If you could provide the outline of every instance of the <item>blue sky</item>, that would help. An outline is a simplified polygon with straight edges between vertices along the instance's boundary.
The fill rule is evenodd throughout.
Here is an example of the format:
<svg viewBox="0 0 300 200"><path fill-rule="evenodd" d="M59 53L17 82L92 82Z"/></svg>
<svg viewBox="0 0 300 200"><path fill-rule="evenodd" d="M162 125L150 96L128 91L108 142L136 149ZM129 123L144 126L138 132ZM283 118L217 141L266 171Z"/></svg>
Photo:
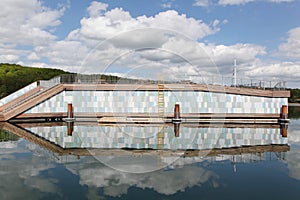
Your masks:
<svg viewBox="0 0 300 200"><path fill-rule="evenodd" d="M197 74L201 77L218 76L232 76L232 70L233 60L236 59L238 64L238 77L277 81L286 80L289 87L300 87L300 1L296 0L180 0L159 0L155 1L135 0L86 1L64 0L30 0L26 1L18 0L2 0L0 4L3 9L0 14L0 62L17 63L29 66L58 68L73 72L88 73L109 73L128 77L155 78L159 72L171 79L193 79Z"/></svg>

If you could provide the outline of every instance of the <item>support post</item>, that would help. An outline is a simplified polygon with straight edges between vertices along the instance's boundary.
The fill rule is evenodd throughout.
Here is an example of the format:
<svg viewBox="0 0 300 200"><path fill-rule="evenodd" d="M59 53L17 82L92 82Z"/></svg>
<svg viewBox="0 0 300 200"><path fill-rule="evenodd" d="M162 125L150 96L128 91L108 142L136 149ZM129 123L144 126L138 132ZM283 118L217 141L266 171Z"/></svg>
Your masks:
<svg viewBox="0 0 300 200"><path fill-rule="evenodd" d="M180 113L180 107L179 103L176 103L174 109L174 118L172 120L173 123L180 123L181 122Z"/></svg>
<svg viewBox="0 0 300 200"><path fill-rule="evenodd" d="M282 137L286 138L288 134L288 130L287 132L288 128L288 124L287 123L283 123L281 124L280 125L280 132Z"/></svg>
<svg viewBox="0 0 300 200"><path fill-rule="evenodd" d="M74 124L74 122L67 122L67 134L68 136L72 136Z"/></svg>
<svg viewBox="0 0 300 200"><path fill-rule="evenodd" d="M281 119L287 120L288 118L288 106L286 105L282 105L281 110Z"/></svg>
<svg viewBox="0 0 300 200"><path fill-rule="evenodd" d="M68 109L67 114L67 118L71 119L72 117L73 119L73 110L72 103L68 103Z"/></svg>
<svg viewBox="0 0 300 200"><path fill-rule="evenodd" d="M179 136L180 132L180 123L174 123L174 129L175 137L179 137L180 135Z"/></svg>
<svg viewBox="0 0 300 200"><path fill-rule="evenodd" d="M175 119L179 119L180 117L180 105L177 103L176 102L174 109L174 117Z"/></svg>

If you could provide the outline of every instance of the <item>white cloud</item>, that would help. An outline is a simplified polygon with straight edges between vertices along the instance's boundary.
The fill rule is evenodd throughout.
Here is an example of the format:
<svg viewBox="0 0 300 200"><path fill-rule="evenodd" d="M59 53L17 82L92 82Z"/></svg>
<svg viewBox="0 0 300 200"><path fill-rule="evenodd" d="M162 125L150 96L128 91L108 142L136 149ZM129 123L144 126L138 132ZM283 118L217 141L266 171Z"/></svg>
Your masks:
<svg viewBox="0 0 300 200"><path fill-rule="evenodd" d="M291 119L291 121L288 128L288 138L289 144L296 145L300 146L300 128L299 119Z"/></svg>
<svg viewBox="0 0 300 200"><path fill-rule="evenodd" d="M289 152L287 152L285 160L286 160L289 172L289 176L295 179L296 179L300 180L300 153L299 149L294 149L293 151Z"/></svg>
<svg viewBox="0 0 300 200"><path fill-rule="evenodd" d="M237 44L229 46L221 45L217 45L200 43L196 43L192 41L188 41L183 39L171 38L164 44L161 49L149 51L142 54L143 57L154 61L163 60L169 60L169 62L174 64L175 66L173 73L178 71L179 75L183 70L190 71L196 74L195 69L195 65L199 69L197 70L203 72L201 73L209 72L213 74L218 74L227 75L232 73L232 66L234 59L237 59L240 66L241 65L247 63L251 63L257 59L257 56L266 54L265 48L261 46L250 44ZM179 67L184 69L181 70L174 70Z"/></svg>
<svg viewBox="0 0 300 200"><path fill-rule="evenodd" d="M139 29L148 28L164 30L163 34L164 32L166 35L169 31L173 33L178 32L191 38L197 40L202 38L208 35L214 34L217 30L201 21L193 18L189 18L184 14L180 14L174 10L170 10L163 12L158 13L157 15L148 17L146 16L139 16L135 18L131 17L130 13L120 8L115 8L96 18L83 18L81 21L81 28L71 32L68 38L73 39L80 37L85 39L104 40L125 32L134 30ZM135 37L127 37L126 40L132 40L132 39L140 41L147 39L151 35L140 34L142 35L135 35ZM154 42L159 38L153 35L150 39Z"/></svg>
<svg viewBox="0 0 300 200"><path fill-rule="evenodd" d="M298 73L299 63L295 62L263 62L258 58L267 54L265 47L254 44L234 44L230 45L214 44L208 44L201 41L205 38L220 31L220 25L228 23L226 19L222 21L218 19L206 23L201 20L181 14L174 10L168 10L152 16L139 16L133 17L131 13L120 8L114 8L108 11L108 4L93 1L87 9L89 16L81 19L79 28L70 32L65 39L58 41L55 35L47 29L54 28L60 24L60 18L64 12L65 8L53 10L45 7L36 0L23 1L17 0L13 2L5 0L0 3L7 2L7 6L3 6L3 18L0 18L0 34L0 62L14 62L31 66L50 67L59 68L73 72L88 73L116 73L138 77L138 69L147 69L147 76L151 78L150 73L155 77L158 69L174 73L174 77L184 72L193 73L231 75L233 59L237 59L239 67L239 76L278 77L282 76L286 77L291 76L294 80L299 79ZM300 56L299 49L299 27L289 31L289 36L285 43L279 46L278 54L297 60ZM242 4L251 0L224 0L218 2L225 5ZM18 50L21 45L32 46L33 50ZM199 5L205 5L207 1L197 1ZM14 21L8 24L5 20ZM283 74L280 69L286 69ZM166 3L173 1L162 1ZM19 10L13 13L12 10Z"/></svg>
<svg viewBox="0 0 300 200"><path fill-rule="evenodd" d="M231 66L234 59L238 59L238 63L254 62L258 56L266 54L264 47L252 44L237 44L229 46L199 43L198 41L206 36L211 35L219 31L220 20L216 19L209 25L200 20L189 18L185 14L180 14L174 10L165 11L149 17L145 16L132 17L130 13L120 8L115 8L106 11L96 17L84 18L81 21L81 27L71 32L66 40L71 41L81 41L80 43L87 48L94 46L96 48L85 57L82 71L97 73L101 73L104 67L109 66L114 61L116 71L109 71L109 73L118 73L117 68L129 69L138 66L164 66L168 68L176 67L172 71L177 71L179 65L186 70L192 72L195 70L205 71L206 70L212 73L223 73L231 74ZM59 60L55 58L60 55L58 51L52 51L51 55L46 57L58 60L57 64L61 61L68 60L68 56L62 56ZM225 24L228 20L224 20L221 24ZM216 63L219 70L214 68ZM97 63L97 66L93 66L93 63ZM134 51L143 49L143 51Z"/></svg>
<svg viewBox="0 0 300 200"><path fill-rule="evenodd" d="M300 27L296 27L298 28L291 29L288 33L288 38L287 38L285 43L281 44L279 47L279 55L282 55L289 58L295 59L299 59L300 57Z"/></svg>
<svg viewBox="0 0 300 200"><path fill-rule="evenodd" d="M161 7L165 9L170 9L172 7L175 0L162 0Z"/></svg>
<svg viewBox="0 0 300 200"><path fill-rule="evenodd" d="M220 0L215 4L218 5L226 6L229 5L244 5L251 2L261 2L261 0ZM195 0L194 4L193 5L195 6L206 7L214 4L210 1L206 0ZM276 3L283 3L294 2L294 0L266 0L267 2Z"/></svg>
<svg viewBox="0 0 300 200"><path fill-rule="evenodd" d="M269 0L269 2L279 3L286 2L293 2L296 0Z"/></svg>
<svg viewBox="0 0 300 200"><path fill-rule="evenodd" d="M172 3L170 2L165 3L161 4L161 7L164 8L171 8L172 7Z"/></svg>
<svg viewBox="0 0 300 200"><path fill-rule="evenodd" d="M218 4L221 5L239 5L244 4L255 1L256 0L219 0Z"/></svg>
<svg viewBox="0 0 300 200"><path fill-rule="evenodd" d="M28 61L29 60L38 60L41 58L38 56L37 55L35 52L33 52L31 53L27 56Z"/></svg>
<svg viewBox="0 0 300 200"><path fill-rule="evenodd" d="M65 9L55 10L51 10L43 6L39 1L35 0L30 0L26 1L18 0L12 1L8 0L4 0L0 2L0 7L2 8L0 16L0 43L7 43L23 45L38 45L47 43L49 40L53 40L57 37L46 30L50 27L55 27L61 23L59 19L62 15Z"/></svg>
<svg viewBox="0 0 300 200"><path fill-rule="evenodd" d="M76 65L80 64L80 61L82 61L88 52L84 45L77 41L59 41L43 48L41 47L36 49L36 52L40 52L38 53L43 56L48 58L52 64L65 64L70 63L70 65Z"/></svg>
<svg viewBox="0 0 300 200"><path fill-rule="evenodd" d="M196 6L202 7L206 7L210 5L210 4L209 0L196 0L193 5Z"/></svg>
<svg viewBox="0 0 300 200"><path fill-rule="evenodd" d="M217 19L213 21L213 27L217 27L218 24L219 26L220 21Z"/></svg>
<svg viewBox="0 0 300 200"><path fill-rule="evenodd" d="M255 60L257 56L266 54L265 48L262 46L251 44L236 44L231 46L219 45L215 46L213 45L208 47L210 51L209 54L213 56L213 58L217 64L223 66L221 65L228 64L228 63L232 64L234 59L237 59L240 63L244 63L248 62L253 61Z"/></svg>
<svg viewBox="0 0 300 200"><path fill-rule="evenodd" d="M58 38L52 33L54 28L61 24L60 18L63 14L66 8L67 7L61 5L59 9L52 9L45 7L41 1L35 0L30 0L26 1L18 0L12 1L8 0L4 0L0 2L1 11L0 16L0 55L0 62L18 63L25 58L29 60L38 60L40 55L30 49L32 48L42 46L46 46L55 41Z"/></svg>
<svg viewBox="0 0 300 200"><path fill-rule="evenodd" d="M34 144L30 144L30 151L24 147L24 141L21 139L17 141L1 142L0 155L0 170L1 168L0 177L1 181L0 182L1 191L6 191L0 193L0 199L40 199L40 197L46 193L56 194L60 193L60 189L56 186L57 181L54 179L42 176L39 174L54 167L55 167L55 163L52 162L47 158L41 154L34 156L17 157L16 154L21 153L31 155L31 151L35 152L46 151L42 148ZM27 146L30 143L26 143Z"/></svg>
<svg viewBox="0 0 300 200"><path fill-rule="evenodd" d="M26 50L18 50L14 44L1 44L0 42L0 63L14 63L19 61L21 56L28 53Z"/></svg>
<svg viewBox="0 0 300 200"><path fill-rule="evenodd" d="M89 7L87 9L88 13L89 11L89 16L92 17L97 17L103 14L103 12L107 10L108 4L100 2L93 1Z"/></svg>
<svg viewBox="0 0 300 200"><path fill-rule="evenodd" d="M66 164L66 168L79 176L81 185L94 186L98 187L102 187L105 195L116 197L120 197L122 194L126 194L130 187L135 187L143 189L152 189L157 192L161 194L168 195L174 194L180 191L184 191L188 188L198 185L197 186L207 183L211 183L215 186L219 185L216 183L218 176L214 172L206 170L200 167L192 166L189 165L178 168L175 170L166 171L160 170L149 173L134 174L130 173L126 173L120 172L110 168L104 166L97 161L94 161L90 163L80 164Z"/></svg>
<svg viewBox="0 0 300 200"><path fill-rule="evenodd" d="M4 55L0 55L0 63L13 63L18 61L19 60L19 56L12 54L8 54Z"/></svg>
<svg viewBox="0 0 300 200"><path fill-rule="evenodd" d="M264 62L257 60L257 61L248 66L247 70L242 73L246 76L249 77L266 81L273 81L273 85L277 82L286 81L290 84L286 85L289 87L300 87L296 85L292 82L298 81L300 76L300 63L298 62Z"/></svg>
<svg viewBox="0 0 300 200"><path fill-rule="evenodd" d="M185 38L192 41L197 45L197 41L208 35L213 34L220 30L218 29L219 20L215 20L209 25L200 20L189 18L184 14L180 14L174 10L170 10L159 13L153 16L142 16L132 17L129 12L125 11L121 8L113 8L115 9L105 11L100 15L81 19L81 27L71 32L68 36L65 42L75 41L79 41L83 47L92 50L85 54L80 53L81 57L76 58L84 60L84 72L102 73L103 68L115 61L117 58L119 64L121 62L124 54L147 48L164 49L166 44L170 42L172 38ZM121 68L125 66L130 68L130 66L144 63L150 57L142 56L135 56L131 61L127 60L120 64ZM54 56L53 51L46 56L51 60L56 59L55 57L60 55L58 50ZM67 61L68 56L61 56ZM118 73L116 70L109 73ZM158 58L157 63L162 60ZM82 58L82 54L87 57ZM96 62L98 66L93 66ZM186 46L183 42L182 46ZM157 56L154 54L153 58ZM181 49L181 47L176 48Z"/></svg>
<svg viewBox="0 0 300 200"><path fill-rule="evenodd" d="M285 160L286 160L289 171L289 176L296 179L300 180L300 151L298 147L300 147L300 130L299 119L291 119L291 122L289 123L288 132L288 141L291 146L292 150L286 153L286 157Z"/></svg>

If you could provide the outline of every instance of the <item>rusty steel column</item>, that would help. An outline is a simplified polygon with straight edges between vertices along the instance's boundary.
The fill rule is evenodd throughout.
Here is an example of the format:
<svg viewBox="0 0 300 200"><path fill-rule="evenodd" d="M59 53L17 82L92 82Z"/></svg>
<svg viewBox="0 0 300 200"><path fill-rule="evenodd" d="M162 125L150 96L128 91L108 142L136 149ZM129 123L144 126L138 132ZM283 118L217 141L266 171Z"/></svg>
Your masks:
<svg viewBox="0 0 300 200"><path fill-rule="evenodd" d="M73 110L72 103L68 103L68 109L67 114L67 118L71 119L72 117L73 119Z"/></svg>
<svg viewBox="0 0 300 200"><path fill-rule="evenodd" d="M281 110L281 119L286 119L284 120L288 119L288 106L286 105L282 105Z"/></svg>
<svg viewBox="0 0 300 200"><path fill-rule="evenodd" d="M180 123L181 122L180 113L180 107L179 103L176 103L174 109L174 118L172 120L173 123Z"/></svg>
<svg viewBox="0 0 300 200"><path fill-rule="evenodd" d="M174 129L175 137L179 137L180 135L180 123L174 123Z"/></svg>
<svg viewBox="0 0 300 200"><path fill-rule="evenodd" d="M67 134L68 136L72 136L74 124L74 122L67 122Z"/></svg>
<svg viewBox="0 0 300 200"><path fill-rule="evenodd" d="M175 119L179 119L180 117L180 105L177 103L176 102L174 109L174 117Z"/></svg>
<svg viewBox="0 0 300 200"><path fill-rule="evenodd" d="M286 138L288 134L288 124L286 123L282 123L280 126L280 132L282 137Z"/></svg>

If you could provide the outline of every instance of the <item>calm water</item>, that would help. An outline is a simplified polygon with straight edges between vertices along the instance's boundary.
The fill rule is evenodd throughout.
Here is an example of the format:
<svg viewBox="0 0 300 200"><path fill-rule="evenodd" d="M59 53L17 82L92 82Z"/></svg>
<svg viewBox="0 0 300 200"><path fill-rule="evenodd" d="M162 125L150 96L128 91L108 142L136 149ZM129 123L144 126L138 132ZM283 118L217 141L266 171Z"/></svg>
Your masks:
<svg viewBox="0 0 300 200"><path fill-rule="evenodd" d="M20 124L16 127L11 125L0 125L6 130L10 127L10 131L0 131L0 199L146 199L281 199L299 199L300 193L300 126L300 107L290 109L290 116L291 120L288 126L288 138L282 137L280 128L267 126L252 127L210 126L197 127L181 126L179 136L174 134L174 127L170 126L164 127L147 126L143 127L133 126L122 126L118 127L75 124L72 130L72 136L67 136L68 128L59 124L50 125L28 124ZM127 149L152 149L163 148L167 151L146 150L134 151ZM157 133L164 133L163 142L158 142ZM183 154L183 149L190 149L187 154ZM218 148L212 152L206 149ZM81 148L89 148L88 152ZM95 156L86 156L91 153Z"/></svg>

